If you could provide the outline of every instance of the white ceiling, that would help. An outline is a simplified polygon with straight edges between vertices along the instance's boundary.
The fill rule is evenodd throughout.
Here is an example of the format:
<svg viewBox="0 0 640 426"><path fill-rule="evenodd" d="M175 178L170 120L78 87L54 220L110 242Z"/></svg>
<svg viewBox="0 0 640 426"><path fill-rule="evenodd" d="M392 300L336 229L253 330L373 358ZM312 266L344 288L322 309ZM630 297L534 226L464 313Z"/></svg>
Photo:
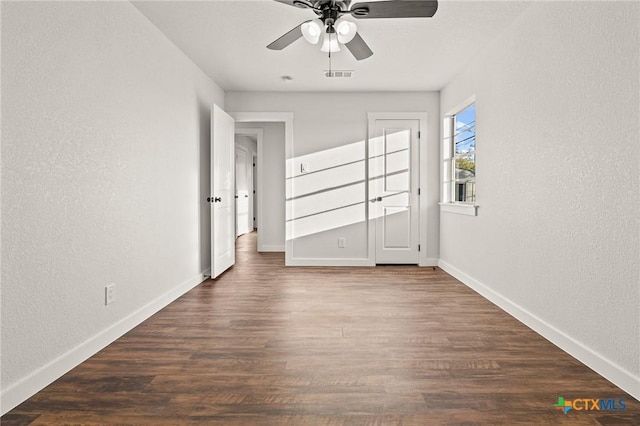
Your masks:
<svg viewBox="0 0 640 426"><path fill-rule="evenodd" d="M301 38L283 50L273 51L266 48L268 44L304 21L316 17L312 11L293 7L270 0L240 0L164 1L133 1L134 5L189 57L226 91L424 91L439 90L476 54L481 54L482 49L512 23L528 6L530 2L473 0L469 1L441 0L434 18L356 20L359 32L374 52L373 57L357 62L346 48L332 55L332 69L354 70L354 77L349 79L325 78L323 71L328 69L329 61L327 54L319 51L319 45L311 45ZM280 78L285 74L293 79L286 83Z"/></svg>

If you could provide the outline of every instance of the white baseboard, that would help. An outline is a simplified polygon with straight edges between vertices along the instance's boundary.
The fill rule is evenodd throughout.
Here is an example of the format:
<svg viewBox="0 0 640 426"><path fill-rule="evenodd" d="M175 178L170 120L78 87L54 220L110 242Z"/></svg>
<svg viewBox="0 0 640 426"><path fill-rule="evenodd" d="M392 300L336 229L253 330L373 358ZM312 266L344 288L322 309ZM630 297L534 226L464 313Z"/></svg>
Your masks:
<svg viewBox="0 0 640 426"><path fill-rule="evenodd" d="M330 258L294 258L286 260L286 266L325 266L329 267L338 266L351 266L355 267L368 266L376 266L370 259L362 258L348 258L344 259Z"/></svg>
<svg viewBox="0 0 640 426"><path fill-rule="evenodd" d="M0 415L3 415L17 406L95 354L175 300L199 284L204 281L204 273L186 281L163 295L155 299L131 314L54 360L3 390L0 396Z"/></svg>
<svg viewBox="0 0 640 426"><path fill-rule="evenodd" d="M262 245L258 251L261 252L284 252L285 250L285 246L283 245Z"/></svg>
<svg viewBox="0 0 640 426"><path fill-rule="evenodd" d="M349 258L345 259L327 258L295 258L287 260L286 266L351 266L357 267L362 266L375 266L375 262L367 258ZM418 266L423 267L431 267L438 266L438 259L433 258L429 258L425 261L420 263Z"/></svg>
<svg viewBox="0 0 640 426"><path fill-rule="evenodd" d="M505 311L543 337L599 374L640 401L640 379L605 357L584 345L555 327L476 280L447 262L440 260L438 264L445 271Z"/></svg>

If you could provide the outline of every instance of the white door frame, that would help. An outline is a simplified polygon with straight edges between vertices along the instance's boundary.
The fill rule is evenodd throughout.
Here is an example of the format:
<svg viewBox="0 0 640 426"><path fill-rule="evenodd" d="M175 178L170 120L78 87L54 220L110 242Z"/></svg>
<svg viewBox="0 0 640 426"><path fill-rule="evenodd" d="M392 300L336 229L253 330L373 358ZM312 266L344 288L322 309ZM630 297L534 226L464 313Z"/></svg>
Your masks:
<svg viewBox="0 0 640 426"><path fill-rule="evenodd" d="M419 243L421 247L418 258L418 266L430 266L427 256L427 217L426 200L428 200L427 163L427 112L371 112L367 114L368 122L368 131L367 140L375 134L375 121L384 119L395 120L412 119L419 120L420 131L419 146L419 178L420 192L417 210L419 213ZM368 225L368 256L373 265L376 259L376 227L372 225L369 220ZM366 212L367 217L369 217L369 203L367 203ZM367 166L367 182L369 179L369 171ZM367 201L371 195L367 193ZM367 147L367 160L369 155ZM369 186L367 183L367 192Z"/></svg>
<svg viewBox="0 0 640 426"><path fill-rule="evenodd" d="M257 241L257 251L263 251L263 244L260 231L259 232L262 221L260 212L262 207L262 183L261 185L262 177L262 160L261 156L264 151L264 130L260 128L235 128L235 135L241 135L253 137L256 139L256 145L259 154L256 157L257 179L257 187L253 188L257 193L257 199L258 211L256 217L256 222L258 230ZM236 114L232 113L230 114L235 117ZM236 119L236 123L240 122ZM252 169L252 173L256 172ZM252 210L254 210L252 205Z"/></svg>
<svg viewBox="0 0 640 426"><path fill-rule="evenodd" d="M230 115L235 119L236 123L241 122L283 122L285 126L285 165L287 158L290 158L293 151L293 120L294 114L291 112L231 112ZM264 207L263 197L264 193L263 186L263 174L264 170L263 163L264 154L263 129L237 129L236 133L243 134L255 134L247 132L252 131L260 131L257 137L257 170L258 177L257 186L258 212L256 217L258 229L258 251L265 251L261 236L260 228L262 225L262 215L264 211ZM288 236L288 228L285 237L285 264L289 265L291 263L292 249ZM286 185L290 184L288 180Z"/></svg>

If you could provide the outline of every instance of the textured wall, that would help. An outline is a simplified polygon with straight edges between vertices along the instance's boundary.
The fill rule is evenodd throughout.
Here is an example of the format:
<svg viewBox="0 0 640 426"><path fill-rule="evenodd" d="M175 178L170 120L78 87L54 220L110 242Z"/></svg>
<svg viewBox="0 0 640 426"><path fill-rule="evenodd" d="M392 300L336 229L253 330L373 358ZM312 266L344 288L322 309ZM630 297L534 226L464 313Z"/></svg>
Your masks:
<svg viewBox="0 0 640 426"><path fill-rule="evenodd" d="M2 391L183 283L196 278L209 267L208 207L205 200L209 183L209 114L211 103L224 104L224 92L189 61L174 45L128 2L2 2ZM104 285L116 282L116 303L104 306Z"/></svg>
<svg viewBox="0 0 640 426"><path fill-rule="evenodd" d="M638 378L640 374L639 182L638 169L640 138L639 82L640 4L626 2L539 2L530 7L490 48L476 57L469 66L441 92L441 110L444 114L471 95L476 94L477 122L478 217L441 213L441 259L558 330L572 340Z"/></svg>
<svg viewBox="0 0 640 426"><path fill-rule="evenodd" d="M421 148L427 149L430 169L420 172L427 174L431 184L427 189L426 206L421 207L421 213L427 215L429 243L427 248L427 258L438 258L438 219L437 204L439 195L438 174L438 137L439 125L438 94L424 92L408 93L298 93L266 92L228 92L226 99L229 111L259 111L294 112L293 156L316 155L320 158L326 157L341 159L352 151L340 149L348 145L357 144L364 159L364 142L367 137L367 112L428 112L427 134ZM294 257L306 259L366 259L368 255L366 224L363 209L360 223L338 229L331 229L295 240L293 247ZM337 249L337 236L346 236L347 242L345 249ZM358 171L360 179L365 179L364 168ZM284 174L281 181L284 186Z"/></svg>

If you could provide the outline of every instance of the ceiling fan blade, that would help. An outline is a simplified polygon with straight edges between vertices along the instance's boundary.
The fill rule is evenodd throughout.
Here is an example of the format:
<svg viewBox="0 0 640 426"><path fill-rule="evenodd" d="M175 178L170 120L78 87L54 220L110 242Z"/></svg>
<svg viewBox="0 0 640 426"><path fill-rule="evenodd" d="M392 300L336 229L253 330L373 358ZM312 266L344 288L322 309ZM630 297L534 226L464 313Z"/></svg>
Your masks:
<svg viewBox="0 0 640 426"><path fill-rule="evenodd" d="M305 23L310 21L305 21L288 32L268 45L267 48L274 50L281 50L297 40L303 36L301 29L301 26Z"/></svg>
<svg viewBox="0 0 640 426"><path fill-rule="evenodd" d="M393 1L359 2L351 6L352 16L359 19L390 18L403 18L426 17L432 17L436 12L438 8L438 0L395 0ZM362 9L362 13L357 12ZM363 12L368 9L367 13Z"/></svg>
<svg viewBox="0 0 640 426"><path fill-rule="evenodd" d="M372 51L361 36L357 32L355 36L350 42L344 44L347 48L357 60L362 60L367 58L373 55Z"/></svg>
<svg viewBox="0 0 640 426"><path fill-rule="evenodd" d="M307 0L273 0L275 1L284 4L300 8L313 8L313 6L311 2Z"/></svg>

